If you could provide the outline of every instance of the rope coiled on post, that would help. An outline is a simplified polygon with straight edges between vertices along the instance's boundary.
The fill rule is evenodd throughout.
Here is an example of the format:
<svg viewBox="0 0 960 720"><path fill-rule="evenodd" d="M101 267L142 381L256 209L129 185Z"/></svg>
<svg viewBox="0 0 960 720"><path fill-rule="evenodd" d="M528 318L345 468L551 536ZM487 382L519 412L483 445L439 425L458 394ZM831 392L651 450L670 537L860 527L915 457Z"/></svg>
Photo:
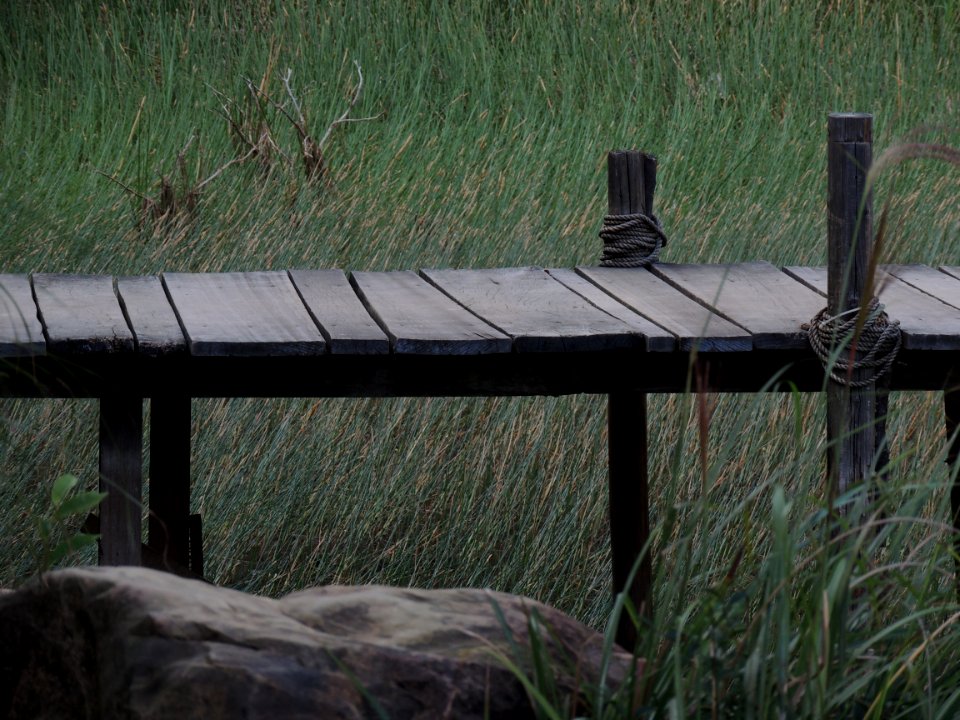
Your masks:
<svg viewBox="0 0 960 720"><path fill-rule="evenodd" d="M604 244L600 265L604 267L644 267L657 262L661 248L666 244L666 238L659 220L655 215L646 215L642 213L605 215L599 235Z"/></svg>
<svg viewBox="0 0 960 720"><path fill-rule="evenodd" d="M891 322L878 299L874 296L867 307L867 317L859 333L855 338L860 310L857 306L832 317L824 307L810 322L801 327L806 330L812 348L829 374L832 381L853 388L861 388L876 382L890 371L901 346L901 333L898 320ZM852 371L872 370L868 377L852 380ZM850 344L856 342L855 351L850 353ZM834 359L836 347L844 347Z"/></svg>

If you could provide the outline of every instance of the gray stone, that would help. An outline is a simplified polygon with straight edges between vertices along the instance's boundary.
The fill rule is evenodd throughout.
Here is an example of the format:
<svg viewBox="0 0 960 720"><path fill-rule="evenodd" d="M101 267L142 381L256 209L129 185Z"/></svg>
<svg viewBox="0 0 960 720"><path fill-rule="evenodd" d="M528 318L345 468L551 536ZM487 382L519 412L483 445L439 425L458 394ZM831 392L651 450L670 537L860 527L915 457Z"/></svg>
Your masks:
<svg viewBox="0 0 960 720"><path fill-rule="evenodd" d="M326 587L297 592L276 601L140 568L82 568L52 572L14 592L0 595L0 716L14 718L345 718L394 718L534 718L523 684L495 656L506 656L530 673L528 621L534 611L549 630L543 633L562 694L571 697L576 681L596 683L602 655L602 636L556 610L524 598L481 590L420 590L379 587ZM630 657L617 649L608 672L611 685L620 684L630 668Z"/></svg>

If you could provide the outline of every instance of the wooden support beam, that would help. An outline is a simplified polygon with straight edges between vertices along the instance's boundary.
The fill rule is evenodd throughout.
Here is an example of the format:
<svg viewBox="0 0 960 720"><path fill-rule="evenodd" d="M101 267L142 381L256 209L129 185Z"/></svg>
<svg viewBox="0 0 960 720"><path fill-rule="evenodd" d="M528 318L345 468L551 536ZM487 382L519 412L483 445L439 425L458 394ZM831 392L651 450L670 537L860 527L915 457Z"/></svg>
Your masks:
<svg viewBox="0 0 960 720"><path fill-rule="evenodd" d="M828 312L834 316L847 311L856 312L862 302L869 302L862 294L872 283L869 277L873 228L872 217L872 197L867 194L867 174L872 161L872 115L856 113L836 113L830 115L828 121ZM876 389L873 383L857 388L830 382L827 389L828 399L827 435L828 445L828 492L831 500L870 476L878 447ZM870 370L854 370L849 380L854 383L869 377Z"/></svg>
<svg viewBox="0 0 960 720"><path fill-rule="evenodd" d="M960 372L955 372L944 391L943 398L947 446L947 454L946 459L952 474L956 471L957 462L960 457L960 434L958 430L960 426ZM958 597L960 597L960 477L955 477L951 490L951 513L954 532L954 549L957 556L955 576Z"/></svg>
<svg viewBox="0 0 960 720"><path fill-rule="evenodd" d="M625 591L640 613L647 616L652 615L652 563L649 548L640 561L631 584L627 582L649 538L646 394L638 391L619 391L608 396L609 503L613 588L614 596ZM652 213L656 166L656 158L631 150L627 152L611 152L608 157L608 214ZM616 639L625 649L632 650L637 640L637 628L625 612L620 616Z"/></svg>
<svg viewBox="0 0 960 720"><path fill-rule="evenodd" d="M100 401L99 457L100 491L108 493L101 506L101 532L99 561L101 565L141 565L142 489L142 397L125 394L104 396Z"/></svg>
<svg viewBox="0 0 960 720"><path fill-rule="evenodd" d="M190 505L191 399L184 395L164 395L151 398L150 453L148 543L160 559L161 564L169 562L171 567L177 565L195 571L190 561Z"/></svg>

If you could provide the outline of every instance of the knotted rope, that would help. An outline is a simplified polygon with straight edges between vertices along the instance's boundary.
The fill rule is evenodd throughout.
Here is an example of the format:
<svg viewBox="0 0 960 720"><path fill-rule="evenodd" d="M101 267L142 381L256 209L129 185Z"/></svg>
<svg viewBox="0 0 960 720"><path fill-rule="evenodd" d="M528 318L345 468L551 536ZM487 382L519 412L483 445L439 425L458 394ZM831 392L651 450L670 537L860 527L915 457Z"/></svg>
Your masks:
<svg viewBox="0 0 960 720"><path fill-rule="evenodd" d="M657 262L661 248L666 244L666 238L659 220L655 215L647 215L640 213L631 214L605 215L599 235L604 244L600 265L604 267L644 267Z"/></svg>
<svg viewBox="0 0 960 720"><path fill-rule="evenodd" d="M901 333L898 321L890 322L883 306L875 296L868 305L867 316L858 336L854 339L860 308L856 307L834 316L829 315L825 307L808 323L802 326L808 333L809 342L825 368L830 368L830 376L834 382L854 388L864 387L877 381L890 371L901 345ZM853 370L872 370L869 376L855 381L850 378ZM844 347L830 367L830 362L836 347ZM850 344L855 340L856 346L851 359Z"/></svg>

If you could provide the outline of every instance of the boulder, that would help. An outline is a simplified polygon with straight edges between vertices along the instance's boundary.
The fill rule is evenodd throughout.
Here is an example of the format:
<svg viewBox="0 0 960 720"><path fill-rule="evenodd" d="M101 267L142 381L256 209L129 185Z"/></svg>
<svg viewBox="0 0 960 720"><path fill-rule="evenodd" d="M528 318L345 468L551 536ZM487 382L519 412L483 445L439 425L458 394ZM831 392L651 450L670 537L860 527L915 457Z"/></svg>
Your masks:
<svg viewBox="0 0 960 720"><path fill-rule="evenodd" d="M535 716L523 684L502 662L506 657L532 677L529 630L531 616L545 627L541 634L561 695L570 699L577 685L598 683L603 636L548 606L521 597L481 590L421 590L371 586L314 588L273 600L141 568L76 568L49 573L14 592L0 595L0 717L21 718L383 718L531 718ZM632 669L629 654L614 650L607 681L618 686Z"/></svg>

